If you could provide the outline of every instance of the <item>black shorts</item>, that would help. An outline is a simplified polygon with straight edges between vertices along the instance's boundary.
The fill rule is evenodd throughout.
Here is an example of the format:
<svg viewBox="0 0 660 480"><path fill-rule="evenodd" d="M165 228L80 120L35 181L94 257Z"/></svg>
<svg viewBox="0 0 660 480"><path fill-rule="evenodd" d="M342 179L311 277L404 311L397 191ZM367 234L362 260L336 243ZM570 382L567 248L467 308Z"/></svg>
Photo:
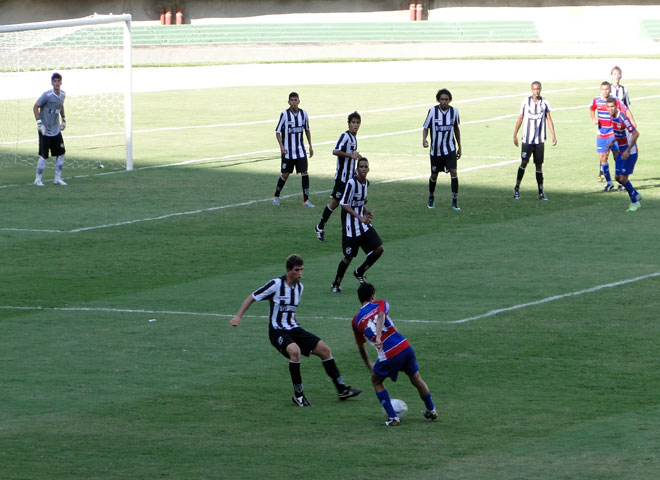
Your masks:
<svg viewBox="0 0 660 480"><path fill-rule="evenodd" d="M269 336L271 344L285 357L290 358L286 350L287 346L293 343L297 344L301 351L301 354L308 357L322 339L300 327L291 330L277 329L270 327L269 330Z"/></svg>
<svg viewBox="0 0 660 480"><path fill-rule="evenodd" d="M296 173L300 174L308 171L308 160L306 156L295 160L285 158L285 155L282 155L281 173L292 173L295 166Z"/></svg>
<svg viewBox="0 0 660 480"><path fill-rule="evenodd" d="M438 156L432 155L430 157L431 169L432 173L447 172L450 170L457 168L457 154L455 150L446 155L442 155Z"/></svg>
<svg viewBox="0 0 660 480"><path fill-rule="evenodd" d="M43 135L39 131L39 148L38 155L46 160L49 156L49 152L55 157L57 157L65 154L65 148L63 138L61 132L57 135L52 137Z"/></svg>
<svg viewBox="0 0 660 480"><path fill-rule="evenodd" d="M342 236L342 248L344 256L352 258L356 257L360 247L367 254L373 251L377 248L382 245L382 241L374 228L370 227L366 232L357 237L347 237L344 233Z"/></svg>
<svg viewBox="0 0 660 480"><path fill-rule="evenodd" d="M342 197L346 186L346 182L336 179L334 185L331 195L331 198L333 198L337 200L341 200Z"/></svg>
<svg viewBox="0 0 660 480"><path fill-rule="evenodd" d="M521 159L524 163L528 163L531 157L533 156L534 162L537 165L543 164L544 160L544 143L538 144L529 144L523 143L521 149Z"/></svg>

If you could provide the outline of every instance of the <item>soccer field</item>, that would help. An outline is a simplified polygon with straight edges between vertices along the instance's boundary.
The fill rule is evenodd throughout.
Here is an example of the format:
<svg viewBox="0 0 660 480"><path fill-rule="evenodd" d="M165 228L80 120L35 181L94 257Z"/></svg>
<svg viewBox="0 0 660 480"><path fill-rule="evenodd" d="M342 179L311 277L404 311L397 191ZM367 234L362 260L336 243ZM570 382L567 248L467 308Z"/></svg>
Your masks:
<svg viewBox="0 0 660 480"><path fill-rule="evenodd" d="M559 145L546 147L545 189L550 201L538 202L533 167L528 168L518 202L511 199L520 155L511 138L521 99L529 94L529 81L368 82L353 84L255 86L138 92L134 96L134 171L64 170L67 188L31 186L33 168L1 170L3 275L0 279L0 390L0 470L2 478L105 479L245 479L290 476L321 479L391 477L406 479L654 479L660 469L660 382L657 373L660 208L657 122L660 83L639 77L627 81L640 133L640 157L631 181L644 196L641 210L629 214L626 192L601 193L589 106L603 77L544 81L543 94L552 104ZM392 397L405 399L410 409L400 428L381 428L384 417L355 346L349 321L358 309L355 280L347 275L341 296L329 292L342 248L338 214L326 226L326 243L318 243L313 230L332 189L335 164L331 151L354 109L363 115L358 148L371 162L369 206L386 252L366 276L391 305L391 318L416 349L421 373L433 393L440 419L432 423L422 417L423 404L405 378L387 385ZM302 359L302 375L312 409L293 406L287 363L268 343L266 303L254 304L237 329L228 324L247 294L284 272L285 257L296 251L305 259L304 293L297 319L329 344L346 381L365 393L340 404L318 358ZM459 166L461 212L452 211L448 176L439 176L435 210L427 209L429 154L421 146L421 125L440 87L450 88L460 113L463 153ZM315 154L310 163L311 198L317 209L303 209L299 175L288 178L279 209L270 205L280 165L274 127L291 89L300 93L301 107L309 111ZM66 137L85 134L68 109ZM68 156L82 155L70 142Z"/></svg>

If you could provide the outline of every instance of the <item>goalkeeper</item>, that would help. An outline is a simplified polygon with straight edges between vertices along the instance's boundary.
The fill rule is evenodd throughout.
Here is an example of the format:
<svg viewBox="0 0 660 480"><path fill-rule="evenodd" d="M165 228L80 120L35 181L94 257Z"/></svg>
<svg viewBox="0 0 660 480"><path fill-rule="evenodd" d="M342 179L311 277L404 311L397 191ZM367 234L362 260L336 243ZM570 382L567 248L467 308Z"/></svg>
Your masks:
<svg viewBox="0 0 660 480"><path fill-rule="evenodd" d="M66 95L61 89L62 76L56 72L51 77L52 90L44 92L35 103L33 109L38 131L39 143L39 156L34 185L43 187L42 175L50 152L56 159L54 185L64 186L68 185L60 178L64 162L65 148L61 132L66 126L64 103Z"/></svg>

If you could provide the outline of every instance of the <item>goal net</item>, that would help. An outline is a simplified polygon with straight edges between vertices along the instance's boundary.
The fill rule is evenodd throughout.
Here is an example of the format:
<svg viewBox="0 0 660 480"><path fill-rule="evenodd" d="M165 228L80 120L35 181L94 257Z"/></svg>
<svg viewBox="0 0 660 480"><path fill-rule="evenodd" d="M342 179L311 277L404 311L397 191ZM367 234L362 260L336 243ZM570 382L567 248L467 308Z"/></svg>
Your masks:
<svg viewBox="0 0 660 480"><path fill-rule="evenodd" d="M97 15L78 19L11 25L0 25L0 145L0 169L34 169L37 161L38 139L33 107L36 101L43 92L51 89L51 74L57 71L62 75L62 90L66 93L65 108L67 125L63 135L66 148L65 165L68 174L75 173L68 170L109 169L132 169L131 54L131 15ZM53 168L54 161L48 160L48 168Z"/></svg>

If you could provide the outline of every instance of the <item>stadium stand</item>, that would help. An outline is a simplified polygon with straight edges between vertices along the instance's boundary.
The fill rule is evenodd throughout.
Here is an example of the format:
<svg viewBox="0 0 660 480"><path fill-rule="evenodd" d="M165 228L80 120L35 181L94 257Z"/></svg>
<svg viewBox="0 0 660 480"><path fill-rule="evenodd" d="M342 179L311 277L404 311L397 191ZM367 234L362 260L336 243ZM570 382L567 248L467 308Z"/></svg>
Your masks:
<svg viewBox="0 0 660 480"><path fill-rule="evenodd" d="M134 26L133 31L133 42L134 46L215 44L262 43L305 43L326 42L330 43L359 42L505 42L538 42L540 38L533 21L481 21L479 22L443 22L397 23L388 22L374 23L318 23L296 24L236 24L157 26Z"/></svg>

